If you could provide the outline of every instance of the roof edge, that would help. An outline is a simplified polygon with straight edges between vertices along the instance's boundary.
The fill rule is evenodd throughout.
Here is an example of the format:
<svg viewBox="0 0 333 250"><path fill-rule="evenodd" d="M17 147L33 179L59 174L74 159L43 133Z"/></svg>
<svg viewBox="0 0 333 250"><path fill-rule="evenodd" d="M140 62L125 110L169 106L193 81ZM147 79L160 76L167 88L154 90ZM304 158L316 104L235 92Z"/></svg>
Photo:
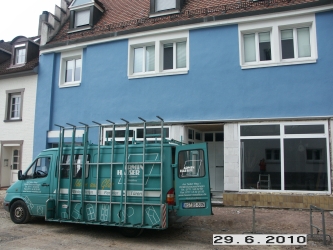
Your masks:
<svg viewBox="0 0 333 250"><path fill-rule="evenodd" d="M53 44L46 44L40 47L40 51L45 50L63 46L72 45L80 43L115 37L148 31L156 30L166 28L178 27L180 26L189 25L212 22L244 17L251 16L269 14L281 12L299 10L309 8L322 6L332 4L333 0L320 0L316 2L311 2L295 5L279 7L272 9L257 10L246 12L230 14L225 14L200 18L193 19L189 20L178 21L162 24L157 25L118 31L108 33L89 37L84 37L77 39L57 42Z"/></svg>
<svg viewBox="0 0 333 250"><path fill-rule="evenodd" d="M0 75L0 80L12 78L16 77L20 77L34 75L38 75L39 66L38 65L36 66L32 69L25 71L12 73L4 74Z"/></svg>

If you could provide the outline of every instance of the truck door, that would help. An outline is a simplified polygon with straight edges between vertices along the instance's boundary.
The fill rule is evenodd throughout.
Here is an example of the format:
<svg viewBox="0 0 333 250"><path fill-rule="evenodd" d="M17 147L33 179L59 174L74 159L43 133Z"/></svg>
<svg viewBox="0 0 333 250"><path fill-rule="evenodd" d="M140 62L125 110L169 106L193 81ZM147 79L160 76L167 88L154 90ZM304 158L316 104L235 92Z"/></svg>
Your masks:
<svg viewBox="0 0 333 250"><path fill-rule="evenodd" d="M206 143L201 143L199 144L194 144L176 147L176 160L175 183L175 194L176 206L178 207L177 214L179 216L190 216L211 215L212 213L210 193L209 170L207 148Z"/></svg>
<svg viewBox="0 0 333 250"><path fill-rule="evenodd" d="M52 164L52 155L46 155L44 156L39 156L33 163L26 172L24 176L24 180L22 180L22 196L28 208L31 215L40 216L45 216L45 209L46 201L50 195L51 174Z"/></svg>

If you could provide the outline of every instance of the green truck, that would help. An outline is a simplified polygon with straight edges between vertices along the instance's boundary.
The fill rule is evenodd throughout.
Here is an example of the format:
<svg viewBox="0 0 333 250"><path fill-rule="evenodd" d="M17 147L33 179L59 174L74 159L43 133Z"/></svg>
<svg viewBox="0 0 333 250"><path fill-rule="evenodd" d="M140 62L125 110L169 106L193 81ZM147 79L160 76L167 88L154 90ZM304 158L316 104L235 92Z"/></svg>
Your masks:
<svg viewBox="0 0 333 250"><path fill-rule="evenodd" d="M131 124L124 119L125 124L116 124L108 120L108 124L95 123L92 127L82 123L79 127L71 124L66 127L55 125L60 127L58 148L54 148L43 150L26 170L18 173L18 181L8 188L4 201L4 208L8 211L13 222L19 224L28 222L32 216L44 216L45 220L54 222L90 224L120 227L123 234L130 237L138 236L144 229L166 229L172 222L192 216L203 216L212 214L207 147L205 143L184 145L184 143L165 139L164 121L161 117L158 122L148 122L139 117L143 122L138 125L142 126L143 135L141 140L129 139L130 129ZM89 143L88 135L92 129L98 129L98 143ZM119 126L125 127L124 134L125 139L121 142L116 141L115 135ZM84 131L79 144L76 136L78 129ZM107 128L110 135L107 140L103 136ZM65 133L71 133L70 139L66 141ZM147 125L153 126L152 130Z"/></svg>

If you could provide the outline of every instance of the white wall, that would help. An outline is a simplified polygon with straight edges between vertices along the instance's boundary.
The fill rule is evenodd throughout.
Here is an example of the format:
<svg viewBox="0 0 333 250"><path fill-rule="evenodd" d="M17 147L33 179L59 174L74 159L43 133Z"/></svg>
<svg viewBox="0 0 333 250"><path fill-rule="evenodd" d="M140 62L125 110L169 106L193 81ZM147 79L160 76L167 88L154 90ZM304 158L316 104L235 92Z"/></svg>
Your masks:
<svg viewBox="0 0 333 250"><path fill-rule="evenodd" d="M239 191L239 141L238 124L236 123L224 124L224 191Z"/></svg>
<svg viewBox="0 0 333 250"><path fill-rule="evenodd" d="M37 79L37 75L28 76L18 77L7 79L0 79L0 119L1 124L0 135L0 140L4 141L23 140L22 155L22 164L21 168L25 170L32 161L33 149L33 137L35 114L36 93ZM25 89L23 96L22 121L16 122L3 122L5 117L6 101L6 90L22 89L23 88Z"/></svg>

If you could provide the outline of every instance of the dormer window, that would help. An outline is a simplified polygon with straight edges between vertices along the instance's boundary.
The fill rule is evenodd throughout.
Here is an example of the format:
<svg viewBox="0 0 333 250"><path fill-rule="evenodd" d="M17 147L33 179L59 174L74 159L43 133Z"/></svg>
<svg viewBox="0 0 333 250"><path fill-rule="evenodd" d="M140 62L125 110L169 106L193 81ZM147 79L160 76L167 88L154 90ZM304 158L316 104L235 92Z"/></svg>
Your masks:
<svg viewBox="0 0 333 250"><path fill-rule="evenodd" d="M26 62L26 45L24 44L20 44L22 45L15 45L15 59L14 64L22 64Z"/></svg>
<svg viewBox="0 0 333 250"><path fill-rule="evenodd" d="M27 62L29 62L39 56L39 45L33 41L27 38L22 36L17 36L19 37L14 38L11 43L12 47L11 55L10 68L15 67L13 68L25 66Z"/></svg>
<svg viewBox="0 0 333 250"><path fill-rule="evenodd" d="M97 2L97 0L74 0L70 6L69 5L70 13L70 30L68 33L76 32L85 30L90 29L98 22L104 11L102 7Z"/></svg>
<svg viewBox="0 0 333 250"><path fill-rule="evenodd" d="M184 0L150 0L150 17L173 14L178 13L180 12L183 5Z"/></svg>

